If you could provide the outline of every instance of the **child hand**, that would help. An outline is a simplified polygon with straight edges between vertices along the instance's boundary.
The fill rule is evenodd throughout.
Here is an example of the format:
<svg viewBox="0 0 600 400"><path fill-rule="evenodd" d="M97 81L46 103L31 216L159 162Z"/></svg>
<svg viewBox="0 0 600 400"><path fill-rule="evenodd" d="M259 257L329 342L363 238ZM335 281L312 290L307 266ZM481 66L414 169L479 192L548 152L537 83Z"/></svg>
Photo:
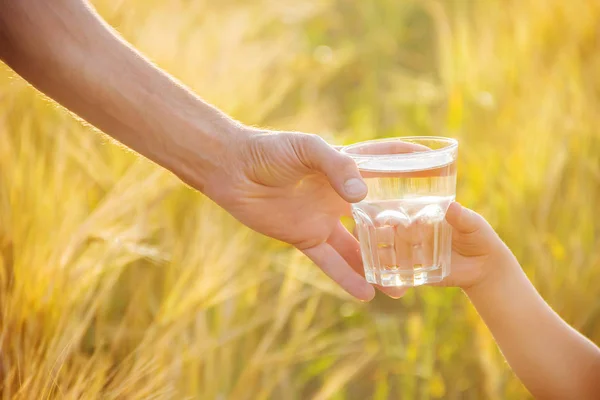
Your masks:
<svg viewBox="0 0 600 400"><path fill-rule="evenodd" d="M510 251L486 220L479 214L454 202L450 206L446 214L446 220L453 227L452 238L451 274L435 286L456 286L466 290L493 280L515 260Z"/></svg>
<svg viewBox="0 0 600 400"><path fill-rule="evenodd" d="M535 398L544 399L597 399L600 392L600 350L597 345L567 324L543 299L529 280L514 256L482 216L453 202L447 212L446 219L453 228L451 272L438 286L457 286L461 287L491 332L502 353L515 373Z"/></svg>

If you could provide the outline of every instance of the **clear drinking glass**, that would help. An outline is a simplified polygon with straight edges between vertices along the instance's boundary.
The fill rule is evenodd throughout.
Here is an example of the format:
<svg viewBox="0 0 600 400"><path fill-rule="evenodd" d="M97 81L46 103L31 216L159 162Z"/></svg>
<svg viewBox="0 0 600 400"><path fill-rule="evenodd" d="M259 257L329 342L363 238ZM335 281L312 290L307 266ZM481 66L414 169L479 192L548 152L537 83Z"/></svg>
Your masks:
<svg viewBox="0 0 600 400"><path fill-rule="evenodd" d="M456 162L458 142L452 138L434 137L402 137L389 139L366 141L343 147L342 152L349 155L355 160L368 187L368 196L362 201L353 205L353 215L356 223L367 282L383 286L414 286L442 281L449 273L451 252L451 228L445 220L446 211L455 198L456 184Z"/></svg>

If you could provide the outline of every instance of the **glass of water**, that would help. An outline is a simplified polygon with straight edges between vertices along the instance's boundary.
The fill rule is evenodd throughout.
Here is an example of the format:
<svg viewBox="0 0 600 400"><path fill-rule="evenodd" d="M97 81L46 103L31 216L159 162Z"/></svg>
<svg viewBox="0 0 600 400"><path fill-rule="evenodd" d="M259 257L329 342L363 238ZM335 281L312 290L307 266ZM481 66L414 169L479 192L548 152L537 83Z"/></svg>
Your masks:
<svg viewBox="0 0 600 400"><path fill-rule="evenodd" d="M367 197L362 201L352 205L367 282L384 286L414 286L442 281L450 272L451 245L452 229L445 220L446 211L455 198L456 186L456 162L458 142L452 138L434 137L403 137L389 139L366 141L344 147L341 151L355 160L368 187Z"/></svg>

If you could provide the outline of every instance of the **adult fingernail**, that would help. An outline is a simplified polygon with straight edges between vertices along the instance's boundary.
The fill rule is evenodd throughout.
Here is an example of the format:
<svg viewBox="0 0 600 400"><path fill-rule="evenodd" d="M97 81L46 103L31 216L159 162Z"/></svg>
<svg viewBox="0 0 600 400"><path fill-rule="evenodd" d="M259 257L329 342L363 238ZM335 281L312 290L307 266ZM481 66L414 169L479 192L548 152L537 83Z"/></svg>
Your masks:
<svg viewBox="0 0 600 400"><path fill-rule="evenodd" d="M366 286L364 292L360 297L359 299L364 302L368 302L372 300L375 296L375 292L374 288L370 285Z"/></svg>
<svg viewBox="0 0 600 400"><path fill-rule="evenodd" d="M406 292L406 288L391 288L387 287L385 293L390 297L394 299L398 299L404 296Z"/></svg>
<svg viewBox="0 0 600 400"><path fill-rule="evenodd" d="M364 182L360 179L356 178L351 178L346 181L344 185L344 189L347 194L351 196L357 196L364 195L367 191L367 187Z"/></svg>

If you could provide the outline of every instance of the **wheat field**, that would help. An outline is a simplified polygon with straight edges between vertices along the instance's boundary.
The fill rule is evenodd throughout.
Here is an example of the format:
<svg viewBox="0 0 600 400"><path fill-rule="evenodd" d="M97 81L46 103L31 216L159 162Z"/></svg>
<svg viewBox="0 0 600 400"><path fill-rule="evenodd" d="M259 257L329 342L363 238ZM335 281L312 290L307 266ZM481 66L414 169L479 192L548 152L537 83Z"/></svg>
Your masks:
<svg viewBox="0 0 600 400"><path fill-rule="evenodd" d="M397 301L379 296L367 305L349 298L296 250L250 231L199 194L184 186L167 172L121 147L39 94L3 65L0 71L0 387L1 399L524 399L530 396L510 371L484 325L459 289L418 288ZM408 0L404 1L286 0L95 0L99 13L147 56L212 103L246 124L318 133L335 145L382 137L432 134L456 137L461 141L457 199L487 217L516 255L546 300L570 323L599 344L600 338L600 2L593 0Z"/></svg>

